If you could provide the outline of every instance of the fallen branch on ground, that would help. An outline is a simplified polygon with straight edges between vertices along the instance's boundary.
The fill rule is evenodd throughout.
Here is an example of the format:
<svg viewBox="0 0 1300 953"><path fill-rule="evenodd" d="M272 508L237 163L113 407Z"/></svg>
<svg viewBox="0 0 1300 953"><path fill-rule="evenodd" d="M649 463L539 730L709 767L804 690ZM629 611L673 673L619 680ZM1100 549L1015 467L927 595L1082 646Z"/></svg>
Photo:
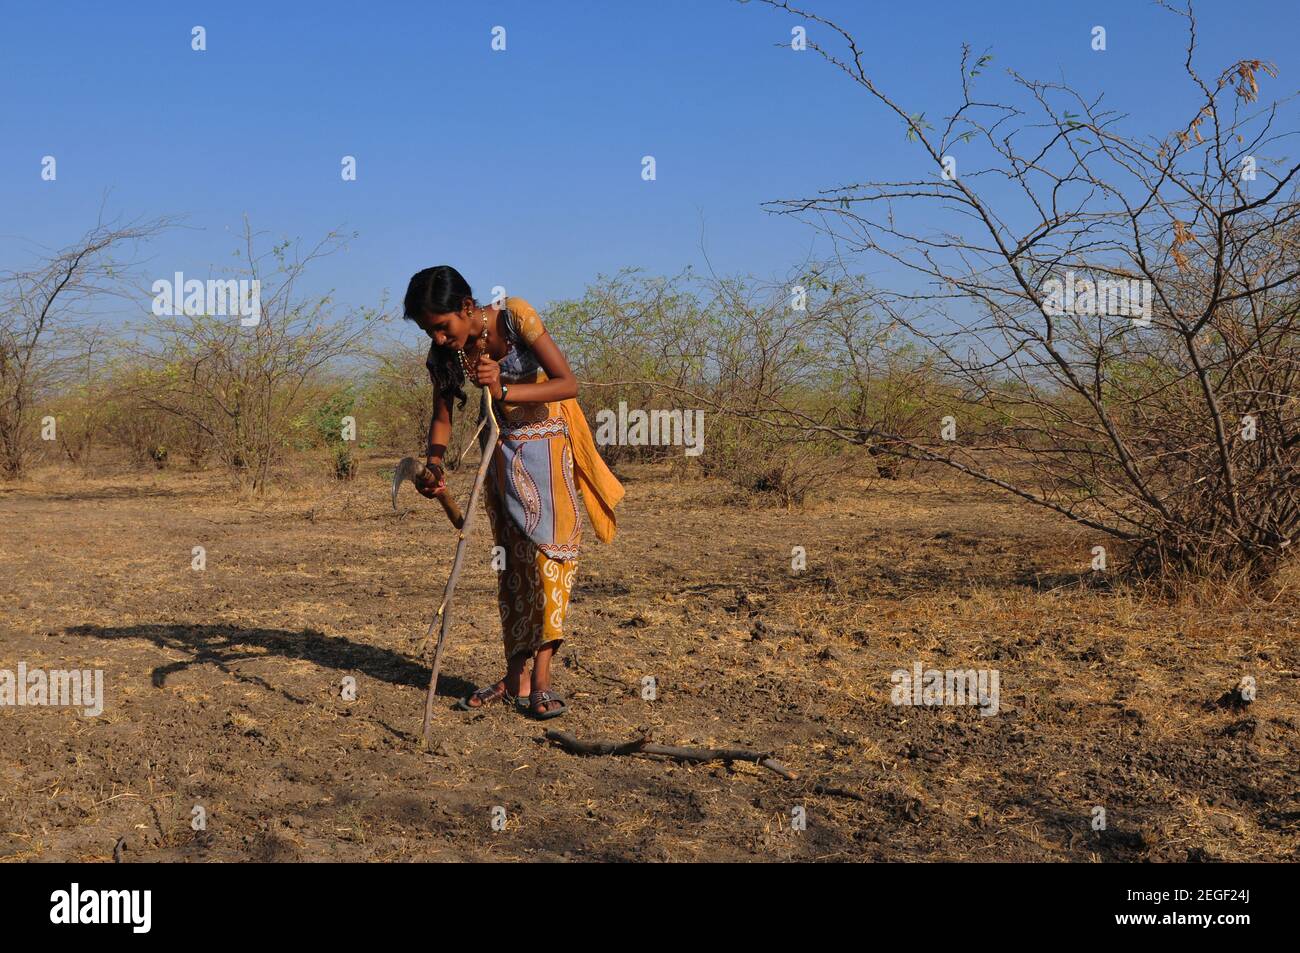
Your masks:
<svg viewBox="0 0 1300 953"><path fill-rule="evenodd" d="M545 732L545 738L572 753L585 756L620 755L638 755L659 757L693 763L745 761L755 763L789 780L797 780L797 775L772 757L771 753L739 748L698 748L663 745L642 738L627 742L617 742L605 740L582 741L569 732L551 728ZM864 799L860 794L840 788L816 784L811 787L812 793L846 797L860 801Z"/></svg>

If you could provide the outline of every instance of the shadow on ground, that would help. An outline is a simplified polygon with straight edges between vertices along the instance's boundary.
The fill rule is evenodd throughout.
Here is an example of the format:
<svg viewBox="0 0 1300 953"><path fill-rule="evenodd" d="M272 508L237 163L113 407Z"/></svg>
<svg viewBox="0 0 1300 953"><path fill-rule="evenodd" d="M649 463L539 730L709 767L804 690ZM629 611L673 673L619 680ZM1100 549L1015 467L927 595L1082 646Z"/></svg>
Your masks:
<svg viewBox="0 0 1300 953"><path fill-rule="evenodd" d="M177 623L110 627L86 625L66 628L67 634L109 640L146 639L161 648L188 653L190 657L155 668L151 674L154 687L163 687L170 676L194 666L211 665L234 678L291 696L260 678L235 671L230 666L238 661L276 656L291 660L304 660L323 667L362 674L394 685L426 687L430 673L428 667L392 650L353 642L339 636L329 636L312 628L299 631L219 625L190 625ZM462 679L440 675L437 694L448 697L461 697L474 687Z"/></svg>

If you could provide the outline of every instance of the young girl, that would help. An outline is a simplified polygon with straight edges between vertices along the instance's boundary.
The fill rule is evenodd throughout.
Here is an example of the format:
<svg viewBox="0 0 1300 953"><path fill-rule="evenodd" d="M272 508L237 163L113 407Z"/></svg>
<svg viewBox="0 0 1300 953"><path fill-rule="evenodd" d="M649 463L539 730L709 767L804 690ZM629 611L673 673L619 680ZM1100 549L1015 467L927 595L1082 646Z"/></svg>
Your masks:
<svg viewBox="0 0 1300 953"><path fill-rule="evenodd" d="M502 306L478 306L465 279L450 265L423 269L411 278L404 302L404 317L416 323L433 340L426 363L434 388L434 404L426 460L432 478L417 487L430 499L446 491L443 461L451 431L453 399L464 408L466 378L491 392L500 431L486 479L484 498L496 544L505 551L506 567L499 574L498 597L507 666L503 679L479 689L458 703L463 710L476 710L499 700L544 720L564 713L565 701L551 690L551 658L563 639L563 623L577 566L582 530L577 497L579 489L597 538L610 543L617 529L613 510L625 492L599 455L577 399L578 381L534 309L523 298L507 297Z"/></svg>

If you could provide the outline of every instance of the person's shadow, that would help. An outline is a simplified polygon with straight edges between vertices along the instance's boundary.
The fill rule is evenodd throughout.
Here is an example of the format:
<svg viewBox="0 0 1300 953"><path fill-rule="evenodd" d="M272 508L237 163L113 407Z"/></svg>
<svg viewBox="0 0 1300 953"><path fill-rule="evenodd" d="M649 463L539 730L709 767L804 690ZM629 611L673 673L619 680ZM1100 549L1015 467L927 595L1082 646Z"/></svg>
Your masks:
<svg viewBox="0 0 1300 953"><path fill-rule="evenodd" d="M278 656L287 659L304 660L323 667L365 676L396 685L427 688L430 668L396 651L354 642L311 629L296 631L216 624L202 625L175 623L111 627L88 625L68 627L67 634L108 640L145 638L161 648L185 653L190 657L157 667L152 672L152 685L162 688L171 675L197 665L211 665L235 679L276 692L293 701L305 704L310 702L258 676L242 673L231 666L240 661ZM461 698L474 687L462 679L440 674L437 695Z"/></svg>

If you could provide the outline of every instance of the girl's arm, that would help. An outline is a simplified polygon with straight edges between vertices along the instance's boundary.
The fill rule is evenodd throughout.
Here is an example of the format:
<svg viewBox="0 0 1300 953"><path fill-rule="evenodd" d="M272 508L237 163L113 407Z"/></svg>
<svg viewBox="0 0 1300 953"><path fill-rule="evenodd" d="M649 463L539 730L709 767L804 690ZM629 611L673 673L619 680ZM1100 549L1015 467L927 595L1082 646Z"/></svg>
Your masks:
<svg viewBox="0 0 1300 953"><path fill-rule="evenodd" d="M549 379L540 383L509 383L508 400L509 404L553 402L575 397L578 393L578 381L564 355L547 332L543 331L530 344ZM499 376L499 364L482 354L476 367L476 382L487 387L495 399L500 399L502 391Z"/></svg>
<svg viewBox="0 0 1300 953"><path fill-rule="evenodd" d="M445 490L446 486L443 466L447 443L450 438L452 423L452 412L450 400L442 400L436 385L434 391L434 409L432 414L426 450L426 465L434 479L421 479L414 482L419 493L431 499Z"/></svg>
<svg viewBox="0 0 1300 953"><path fill-rule="evenodd" d="M435 384L433 399L433 410L426 449L426 463L431 466L435 464L442 466L447 445L452 431L452 413L450 400L442 400L438 389Z"/></svg>

